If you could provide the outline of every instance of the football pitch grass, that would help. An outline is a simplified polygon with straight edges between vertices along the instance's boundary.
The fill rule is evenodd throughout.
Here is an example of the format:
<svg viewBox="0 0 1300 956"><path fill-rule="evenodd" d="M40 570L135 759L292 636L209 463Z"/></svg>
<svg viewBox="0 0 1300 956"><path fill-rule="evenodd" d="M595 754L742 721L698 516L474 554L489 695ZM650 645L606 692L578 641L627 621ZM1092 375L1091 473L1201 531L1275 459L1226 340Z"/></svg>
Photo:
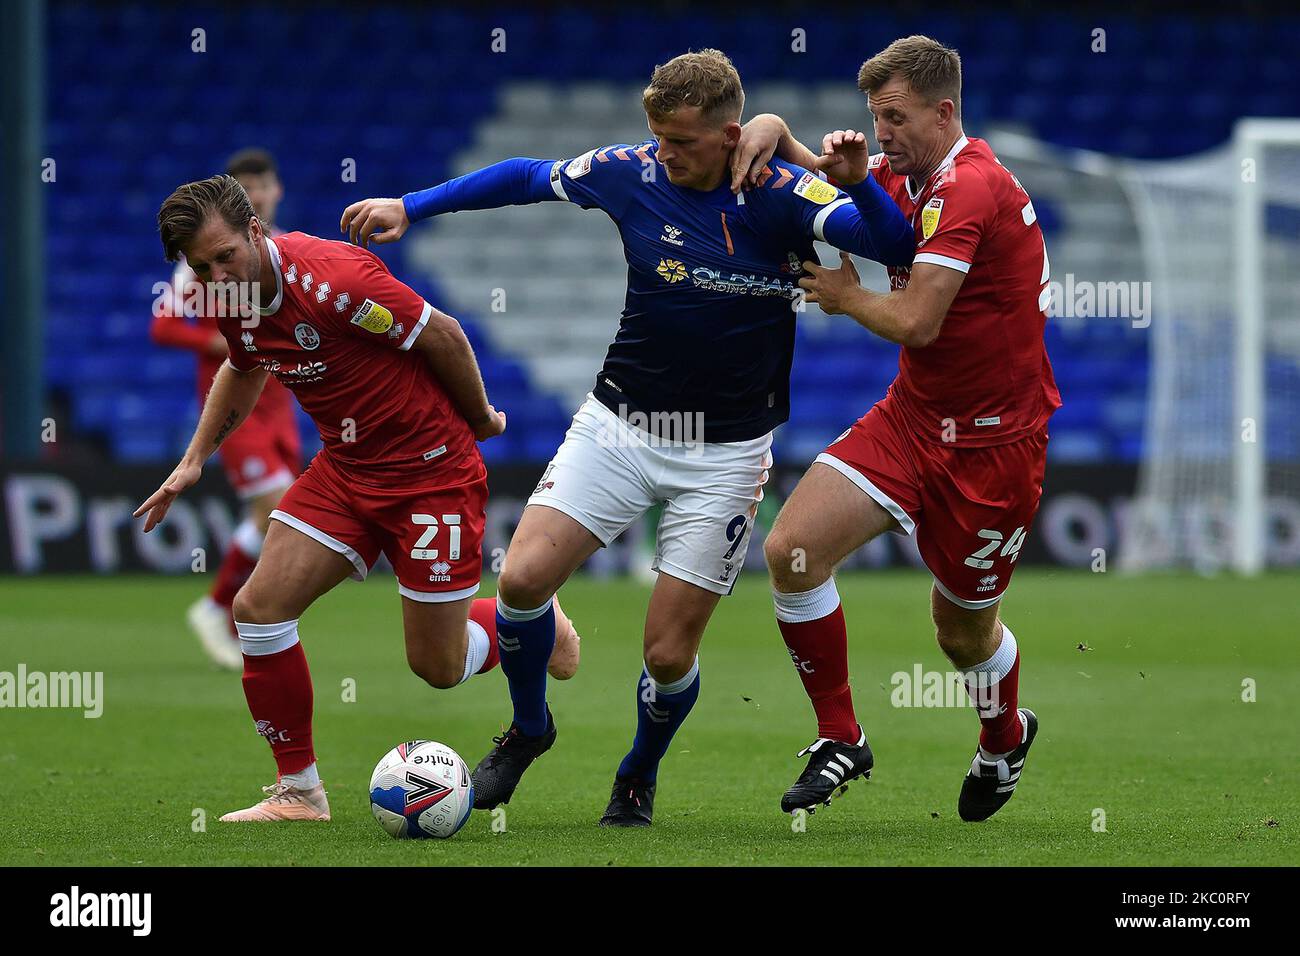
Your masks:
<svg viewBox="0 0 1300 956"><path fill-rule="evenodd" d="M1015 798L986 824L962 824L954 806L979 727L969 706L894 707L895 674L950 670L934 642L928 616L929 577L905 571L842 575L839 584L850 626L851 685L877 759L873 780L857 783L799 827L777 804L803 764L793 756L816 735L812 714L776 629L764 579L747 574L721 606L701 648L702 695L661 768L653 829L624 831L598 827L615 768L631 739L647 586L628 580L575 579L560 594L584 637L582 667L572 681L550 685L559 741L528 773L503 818L476 811L455 839L394 842L371 819L366 791L372 767L386 750L405 739L432 738L452 746L473 766L509 718L508 694L499 670L447 692L426 687L405 666L397 595L391 577L339 587L305 615L301 630L316 686L315 743L334 818L327 824L225 825L218 815L253 802L275 775L269 749L251 726L237 675L213 670L185 629L183 612L202 585L191 578L0 578L0 671L103 671L103 715L95 720L69 709L0 709L0 865L620 865L624 864L965 865L1262 865L1300 863L1300 645L1296 636L1296 576L1127 578L1024 568L1002 608L1022 647L1021 703L1037 711L1042 727Z"/></svg>

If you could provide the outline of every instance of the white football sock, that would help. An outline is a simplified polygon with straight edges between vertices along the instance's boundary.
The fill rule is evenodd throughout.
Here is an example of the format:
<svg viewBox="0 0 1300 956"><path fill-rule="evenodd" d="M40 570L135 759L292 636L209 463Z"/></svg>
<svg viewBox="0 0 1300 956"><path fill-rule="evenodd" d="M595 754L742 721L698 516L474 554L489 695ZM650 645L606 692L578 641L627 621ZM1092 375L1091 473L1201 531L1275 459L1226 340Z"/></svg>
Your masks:
<svg viewBox="0 0 1300 956"><path fill-rule="evenodd" d="M236 528L232 536L232 543L245 555L249 558L255 560L259 557L262 549L264 538L263 532L259 530L255 522L250 518L245 518Z"/></svg>
<svg viewBox="0 0 1300 956"><path fill-rule="evenodd" d="M318 773L317 762L313 763L303 770L292 774L285 774L280 777L280 782L300 790L309 790L320 785L321 781Z"/></svg>
<svg viewBox="0 0 1300 956"><path fill-rule="evenodd" d="M786 623L801 623L820 619L832 613L841 603L833 576L809 591L789 593L773 591L775 614L778 621Z"/></svg>
<svg viewBox="0 0 1300 956"><path fill-rule="evenodd" d="M264 656L274 654L288 649L300 642L297 628L298 619L289 621L269 624L255 624L236 621L236 629L239 636L242 652L249 656Z"/></svg>
<svg viewBox="0 0 1300 956"><path fill-rule="evenodd" d="M467 620L467 652L463 675L459 683L463 683L478 672L488 657L490 650L490 639L485 629L479 624L472 620Z"/></svg>

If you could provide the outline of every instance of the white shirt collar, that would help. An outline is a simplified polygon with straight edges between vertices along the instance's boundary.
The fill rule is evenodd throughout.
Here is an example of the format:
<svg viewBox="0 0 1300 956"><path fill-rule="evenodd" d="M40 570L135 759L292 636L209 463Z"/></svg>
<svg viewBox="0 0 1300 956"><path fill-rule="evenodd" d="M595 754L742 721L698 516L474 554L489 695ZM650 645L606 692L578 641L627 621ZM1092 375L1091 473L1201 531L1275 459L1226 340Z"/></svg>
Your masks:
<svg viewBox="0 0 1300 956"><path fill-rule="evenodd" d="M270 305L265 307L254 306L255 311L260 315L267 316L274 314L280 307L283 297L283 282L281 272L281 257L278 249L271 237L267 234L266 239L268 247L268 251L276 278L276 293Z"/></svg>
<svg viewBox="0 0 1300 956"><path fill-rule="evenodd" d="M919 188L913 191L910 177L905 178L905 183L909 199L915 201L933 179L951 166L957 156L969 143L968 138L963 134L954 144L948 153L931 175L923 182Z"/></svg>

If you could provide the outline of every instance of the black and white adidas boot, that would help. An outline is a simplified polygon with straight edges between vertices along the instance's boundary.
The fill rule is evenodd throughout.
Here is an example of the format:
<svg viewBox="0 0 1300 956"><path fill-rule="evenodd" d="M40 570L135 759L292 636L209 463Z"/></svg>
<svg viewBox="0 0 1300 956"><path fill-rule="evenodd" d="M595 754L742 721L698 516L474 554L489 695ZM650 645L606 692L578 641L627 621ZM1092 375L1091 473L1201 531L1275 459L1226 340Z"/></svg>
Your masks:
<svg viewBox="0 0 1300 956"><path fill-rule="evenodd" d="M963 783L958 800L958 811L962 820L969 822L983 821L993 815L1011 798L1019 781L1028 751L1038 731L1038 720L1033 711L1022 708L1018 711L1022 726L1021 744L997 762L985 760L978 749Z"/></svg>
<svg viewBox="0 0 1300 956"><path fill-rule="evenodd" d="M481 760L472 773L475 810L490 810L510 800L523 774L535 759L551 748L557 736L556 726L548 706L547 713L548 727L544 734L534 737L523 734L514 722L502 736L493 737L495 747Z"/></svg>
<svg viewBox="0 0 1300 956"><path fill-rule="evenodd" d="M828 805L836 789L857 777L869 778L874 762L873 755L863 732L858 742L853 744L821 738L800 752L798 756L810 755L809 762L796 782L782 797L781 806L783 812L790 813L802 808L812 813L818 805Z"/></svg>

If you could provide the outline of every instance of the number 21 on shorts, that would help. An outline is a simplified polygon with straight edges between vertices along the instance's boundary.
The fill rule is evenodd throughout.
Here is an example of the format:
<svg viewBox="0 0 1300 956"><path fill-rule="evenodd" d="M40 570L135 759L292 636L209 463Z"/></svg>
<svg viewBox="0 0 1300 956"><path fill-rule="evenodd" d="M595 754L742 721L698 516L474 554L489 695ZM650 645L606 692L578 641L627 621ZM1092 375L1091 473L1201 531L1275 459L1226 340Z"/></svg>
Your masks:
<svg viewBox="0 0 1300 956"><path fill-rule="evenodd" d="M417 560L438 560L440 550L428 547L437 536L439 529L439 519L429 514L412 514L411 522L418 527L423 525L424 529L410 552L411 558ZM461 557L461 516L457 514L443 514L440 520L448 529L448 551L447 560L454 561Z"/></svg>
<svg viewBox="0 0 1300 956"><path fill-rule="evenodd" d="M964 559L964 563L968 566L982 570L991 568L994 563L990 556L1002 545L999 557L1008 557L1011 563L1015 563L1026 536L1025 528L1021 525L1005 541L1001 532L991 529L983 529L977 532L978 537L989 542Z"/></svg>

